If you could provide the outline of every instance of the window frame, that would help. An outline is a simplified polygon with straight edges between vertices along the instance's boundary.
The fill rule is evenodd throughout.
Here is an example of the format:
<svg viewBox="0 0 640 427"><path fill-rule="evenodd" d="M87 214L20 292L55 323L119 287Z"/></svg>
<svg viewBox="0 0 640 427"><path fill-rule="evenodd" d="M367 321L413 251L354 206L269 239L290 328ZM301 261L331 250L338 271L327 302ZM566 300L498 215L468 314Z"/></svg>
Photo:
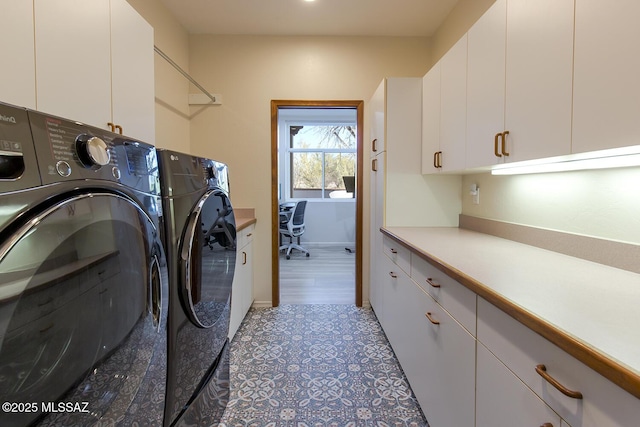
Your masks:
<svg viewBox="0 0 640 427"><path fill-rule="evenodd" d="M286 119L284 123L281 136L286 143L280 144L281 148L280 153L283 157L281 164L283 167L282 187L280 190L280 200L287 202L293 202L304 199L310 202L337 202L341 203L355 202L355 198L330 198L325 186L326 182L325 170L326 154L352 154L354 157L354 175L358 173L357 168L357 131L357 121L353 120L321 119ZM356 128L356 135L353 148L292 148L292 134L291 128L299 126L338 126L340 125L350 125ZM309 198L301 197L292 197L293 191L293 181L291 153L321 153L322 157L322 161L321 165L322 171L320 192L322 197L313 197Z"/></svg>

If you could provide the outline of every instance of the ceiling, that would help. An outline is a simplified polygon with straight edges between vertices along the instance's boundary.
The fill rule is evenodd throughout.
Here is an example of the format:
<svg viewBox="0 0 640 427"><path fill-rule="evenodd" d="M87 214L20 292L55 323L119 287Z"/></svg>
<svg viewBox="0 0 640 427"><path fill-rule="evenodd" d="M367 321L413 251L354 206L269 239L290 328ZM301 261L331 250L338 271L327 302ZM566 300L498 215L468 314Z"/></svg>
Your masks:
<svg viewBox="0 0 640 427"><path fill-rule="evenodd" d="M312 2L301 0L160 0L184 27L190 33L196 34L237 35L312 35L335 36L431 36L451 11L459 0L316 0Z"/></svg>

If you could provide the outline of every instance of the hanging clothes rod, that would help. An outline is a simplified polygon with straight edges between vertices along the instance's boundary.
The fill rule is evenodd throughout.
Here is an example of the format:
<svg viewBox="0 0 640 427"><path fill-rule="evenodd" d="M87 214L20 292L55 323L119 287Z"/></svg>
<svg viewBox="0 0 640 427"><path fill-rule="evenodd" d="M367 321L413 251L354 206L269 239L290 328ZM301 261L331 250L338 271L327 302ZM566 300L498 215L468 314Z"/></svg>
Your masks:
<svg viewBox="0 0 640 427"><path fill-rule="evenodd" d="M164 52L154 45L154 51L158 54L164 59L178 71L188 80L193 84L208 97L209 97L214 104L218 102L215 96L211 94L187 73L176 63L168 56Z"/></svg>

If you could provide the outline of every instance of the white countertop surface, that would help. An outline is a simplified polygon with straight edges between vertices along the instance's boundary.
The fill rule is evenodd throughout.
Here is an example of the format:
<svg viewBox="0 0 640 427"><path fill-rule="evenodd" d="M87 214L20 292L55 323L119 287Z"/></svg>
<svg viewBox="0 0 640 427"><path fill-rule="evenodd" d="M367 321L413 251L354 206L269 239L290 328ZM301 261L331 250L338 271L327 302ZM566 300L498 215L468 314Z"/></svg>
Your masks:
<svg viewBox="0 0 640 427"><path fill-rule="evenodd" d="M527 316L548 326L582 344L597 357L603 356L624 374L632 377L633 382L640 384L640 275L630 272L485 234L458 228L432 228L386 227L383 232L405 243L413 250L457 275L457 279L480 295L495 295Z"/></svg>

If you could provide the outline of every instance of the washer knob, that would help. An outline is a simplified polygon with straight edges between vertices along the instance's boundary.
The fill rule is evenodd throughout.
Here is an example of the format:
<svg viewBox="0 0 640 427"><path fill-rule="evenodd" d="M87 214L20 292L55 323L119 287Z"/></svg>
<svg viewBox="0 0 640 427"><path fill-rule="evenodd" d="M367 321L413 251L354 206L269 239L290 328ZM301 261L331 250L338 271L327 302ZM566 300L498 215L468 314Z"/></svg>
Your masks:
<svg viewBox="0 0 640 427"><path fill-rule="evenodd" d="M110 163L110 155L107 144L100 138L86 134L81 134L76 139L76 152L81 163L88 168L97 169Z"/></svg>

